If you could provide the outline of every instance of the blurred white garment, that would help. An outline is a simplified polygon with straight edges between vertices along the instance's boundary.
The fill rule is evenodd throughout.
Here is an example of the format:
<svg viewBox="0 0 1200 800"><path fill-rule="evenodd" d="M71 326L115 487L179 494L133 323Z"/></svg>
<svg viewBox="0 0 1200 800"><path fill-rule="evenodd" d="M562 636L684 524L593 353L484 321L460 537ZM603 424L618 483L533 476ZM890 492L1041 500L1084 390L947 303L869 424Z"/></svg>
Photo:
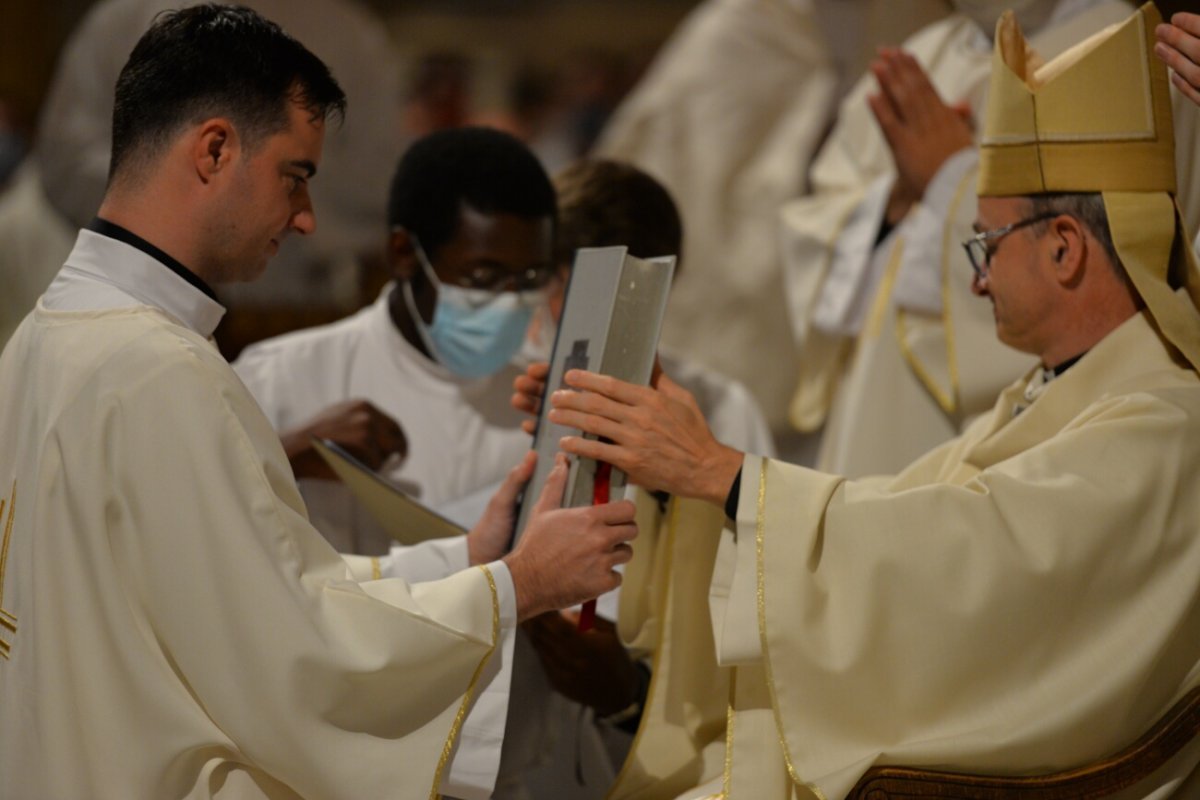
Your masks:
<svg viewBox="0 0 1200 800"><path fill-rule="evenodd" d="M856 76L876 44L894 41L949 11L940 0L832 0L708 0L692 12L615 115L598 143L597 154L631 162L663 182L677 202L684 222L683 270L677 275L662 335L663 345L748 386L776 434L786 429L786 408L796 380L797 351L792 343L779 260L776 214L782 203L804 192L809 163L830 123L848 70Z"/></svg>
<svg viewBox="0 0 1200 800"><path fill-rule="evenodd" d="M0 196L0 281L0 349L5 344L23 318L34 308L37 299L48 286L72 248L76 233L52 210L42 190L36 167L28 158L17 169L10 182Z"/></svg>
<svg viewBox="0 0 1200 800"><path fill-rule="evenodd" d="M530 447L530 437L518 428L523 417L508 404L516 368L511 366L487 378L467 379L456 376L418 351L397 330L386 305L394 284L387 285L375 303L338 322L271 338L247 348L233 365L278 432L298 426L330 406L351 398L364 398L397 421L405 432L409 454L392 466L384 465L383 474L430 508L496 486ZM302 479L298 482L313 524L341 553L386 554L392 540L340 482Z"/></svg>

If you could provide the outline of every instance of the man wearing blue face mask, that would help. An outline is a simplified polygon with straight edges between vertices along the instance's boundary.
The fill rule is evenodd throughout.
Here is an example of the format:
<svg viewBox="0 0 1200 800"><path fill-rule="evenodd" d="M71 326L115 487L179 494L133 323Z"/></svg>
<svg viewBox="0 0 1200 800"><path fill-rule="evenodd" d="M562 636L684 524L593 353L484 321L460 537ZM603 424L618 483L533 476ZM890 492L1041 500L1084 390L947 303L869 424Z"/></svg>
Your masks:
<svg viewBox="0 0 1200 800"><path fill-rule="evenodd" d="M246 349L234 367L282 438L314 526L341 552L384 556L366 571L413 581L438 580L479 560L466 536L390 549L391 539L342 484L321 473L321 459L310 448L313 435L338 441L433 508L499 482L530 448L530 438L520 428L521 415L508 404L516 369L508 363L520 346L534 305L541 302L551 274L556 198L549 178L531 152L515 138L495 130L468 128L437 132L414 143L399 162L389 188L385 255L392 278L372 305L339 322L278 337ZM487 682L467 719L442 792L462 800L492 796L507 772L524 770L528 758L508 756L508 766L500 767L500 737L504 735L510 694L523 691L511 685L514 639L508 637L500 654L500 673Z"/></svg>
<svg viewBox="0 0 1200 800"><path fill-rule="evenodd" d="M418 239L401 227L394 231L399 237L407 236L423 277L436 296L431 320L427 322L425 313L418 308L413 287L415 275L402 282L400 294L404 302L403 314L415 327L426 354L462 377L484 377L499 371L520 349L534 309L544 303L549 275L545 266L529 267L522 276L506 270L500 265L477 264L469 274L452 279L454 284L441 281ZM467 209L466 216L481 216Z"/></svg>
<svg viewBox="0 0 1200 800"><path fill-rule="evenodd" d="M427 505L438 506L500 481L531 444L508 400L516 369L508 364L521 345L531 315L551 277L555 198L550 180L532 153L513 137L491 129L467 128L438 132L414 143L399 163L390 187L386 255L392 278L375 303L342 321L265 341L247 349L234 366L284 440L314 524L339 551L373 555L387 552L390 539L341 484L321 477L307 443L314 434L356 446L368 461L382 462L382 471ZM389 430L398 422L407 437L407 457L386 456L400 446ZM465 554L438 551L437 571Z"/></svg>

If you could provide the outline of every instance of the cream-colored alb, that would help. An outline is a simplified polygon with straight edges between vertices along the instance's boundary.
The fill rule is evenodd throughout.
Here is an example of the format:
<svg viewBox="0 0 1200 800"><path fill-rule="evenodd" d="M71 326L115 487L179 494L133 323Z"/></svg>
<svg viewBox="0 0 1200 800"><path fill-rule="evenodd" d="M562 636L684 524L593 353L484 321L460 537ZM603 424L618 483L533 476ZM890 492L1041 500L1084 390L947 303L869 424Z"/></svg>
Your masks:
<svg viewBox="0 0 1200 800"><path fill-rule="evenodd" d="M411 586L399 580L355 581L341 558L309 524L278 436L210 340L162 308L127 302L118 307L47 308L45 298L0 355L0 500L4 501L0 581L0 798L426 798L436 793L473 691L480 685L500 634L502 602L512 585L502 565L466 570L444 580ZM67 265L106 267L110 281L119 264L173 274L130 246L84 231ZM102 294L106 285L97 279L85 291ZM170 306L186 317L186 302Z"/></svg>
<svg viewBox="0 0 1200 800"><path fill-rule="evenodd" d="M753 456L743 458L736 522L710 554L718 520L674 532L709 557L675 564L651 622L665 633L651 692L651 714L614 797L675 797L682 775L711 779L685 796L764 800L843 797L874 764L901 764L990 773L1034 774L1066 769L1103 757L1132 742L1200 679L1200 426L1200 377L1194 360L1172 335L1200 322L1200 312L1187 291L1170 292L1166 279L1174 241L1183 249L1169 192L1109 191L1102 180L1087 188L1104 192L1121 258L1144 272L1134 285L1158 285L1175 302L1164 317L1156 295L1055 378L1036 368L1002 392L989 414L897 475L857 481ZM1193 741L1154 775L1122 792L1121 799L1200 795L1200 741ZM684 568L710 575L711 638L686 624ZM704 693L729 682L723 763L712 758L715 717ZM1154 23L1151 7L1106 35L1100 46ZM1099 88L1134 95L1113 100L1114 108L1134 108L1145 84L1125 82ZM1059 78L1090 63L1072 53ZM1136 243L1127 236L1135 218L1146 224ZM1018 38L997 51L1027 53Z"/></svg>

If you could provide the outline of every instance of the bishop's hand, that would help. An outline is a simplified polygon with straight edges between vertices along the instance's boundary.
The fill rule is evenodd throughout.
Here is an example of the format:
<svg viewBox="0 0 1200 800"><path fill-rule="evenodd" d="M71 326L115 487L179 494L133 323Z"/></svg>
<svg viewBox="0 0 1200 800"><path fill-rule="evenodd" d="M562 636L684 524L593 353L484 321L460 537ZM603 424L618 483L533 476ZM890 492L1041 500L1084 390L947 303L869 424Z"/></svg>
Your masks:
<svg viewBox="0 0 1200 800"><path fill-rule="evenodd" d="M705 500L722 506L744 457L742 453L715 440L693 396L661 373L656 376L655 387L637 386L614 378L574 369L566 374L567 385L580 391L559 390L551 395L550 421L601 437L605 442L576 436L563 437L560 446L566 453L607 462L626 473L630 481L645 489Z"/></svg>

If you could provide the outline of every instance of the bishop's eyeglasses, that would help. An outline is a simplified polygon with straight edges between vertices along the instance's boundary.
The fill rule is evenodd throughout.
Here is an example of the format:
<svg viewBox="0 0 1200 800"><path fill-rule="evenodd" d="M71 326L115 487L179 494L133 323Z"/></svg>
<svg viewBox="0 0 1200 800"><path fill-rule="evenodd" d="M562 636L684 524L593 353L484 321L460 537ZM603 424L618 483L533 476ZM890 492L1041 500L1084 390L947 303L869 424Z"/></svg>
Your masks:
<svg viewBox="0 0 1200 800"><path fill-rule="evenodd" d="M991 259L995 251L996 245L989 244L1019 229L1059 216L1061 212L1047 212L998 228L978 233L962 243L978 280L984 280L987 276Z"/></svg>

